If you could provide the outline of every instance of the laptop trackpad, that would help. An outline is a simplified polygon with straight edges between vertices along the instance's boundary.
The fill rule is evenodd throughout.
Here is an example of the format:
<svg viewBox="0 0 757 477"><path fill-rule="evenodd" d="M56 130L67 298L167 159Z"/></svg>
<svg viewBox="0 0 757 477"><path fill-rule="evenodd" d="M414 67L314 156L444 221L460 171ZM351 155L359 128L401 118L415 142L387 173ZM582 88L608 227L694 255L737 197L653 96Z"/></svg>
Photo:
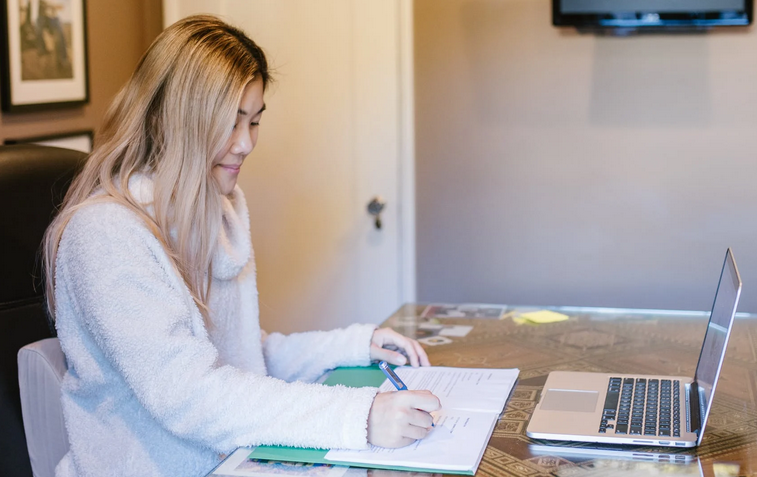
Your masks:
<svg viewBox="0 0 757 477"><path fill-rule="evenodd" d="M583 412L594 412L596 407L599 393L595 391L565 390L549 389L542 401L540 408L541 410L558 411Z"/></svg>

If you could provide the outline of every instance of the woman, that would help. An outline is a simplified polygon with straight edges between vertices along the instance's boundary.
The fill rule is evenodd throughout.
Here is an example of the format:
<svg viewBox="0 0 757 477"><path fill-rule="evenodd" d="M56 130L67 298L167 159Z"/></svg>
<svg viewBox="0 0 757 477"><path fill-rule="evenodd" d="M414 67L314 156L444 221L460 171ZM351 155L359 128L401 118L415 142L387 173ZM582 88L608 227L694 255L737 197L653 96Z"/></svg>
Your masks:
<svg viewBox="0 0 757 477"><path fill-rule="evenodd" d="M332 367L366 365L377 358L404 365L406 357L382 347L393 344L406 353L412 366L429 364L421 345L390 330L355 324L343 330L267 336L259 328L255 270L245 198L236 184L241 165L256 143L269 75L264 52L242 32L212 17L197 15L172 25L157 38L107 112L98 145L70 189L63 208L48 230L45 242L48 302L69 367L62 385L62 403L71 448L56 468L56 476L147 475L185 476L206 474L219 462L219 455L240 446L266 444L334 448L363 448L369 443L394 448L424 437L433 424L429 412L439 408L438 398L427 392L378 393L376 388L350 389L308 383Z"/></svg>

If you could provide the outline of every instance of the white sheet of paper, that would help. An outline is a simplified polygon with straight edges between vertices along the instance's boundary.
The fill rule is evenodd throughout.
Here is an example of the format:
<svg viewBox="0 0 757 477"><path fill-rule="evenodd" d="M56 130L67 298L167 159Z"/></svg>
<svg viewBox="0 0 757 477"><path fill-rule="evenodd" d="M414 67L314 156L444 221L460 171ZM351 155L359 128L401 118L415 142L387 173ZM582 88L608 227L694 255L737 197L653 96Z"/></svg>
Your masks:
<svg viewBox="0 0 757 477"><path fill-rule="evenodd" d="M425 367L413 368L409 366L402 366L394 370L410 390L429 390L439 398L443 409L450 409L501 413L519 374L519 369L482 369L443 367ZM380 387L381 392L391 391L395 389L387 379Z"/></svg>
<svg viewBox="0 0 757 477"><path fill-rule="evenodd" d="M498 418L499 413L475 412L443 409L433 413L435 426L428 436L405 447L397 449L390 449L374 446L366 450L359 451L349 450L330 450L324 458L333 462L346 462L436 469L465 471L475 469L480 461L489 438Z"/></svg>
<svg viewBox="0 0 757 477"><path fill-rule="evenodd" d="M473 328L473 326L463 325L449 325L444 327L440 330L439 335L446 336L461 337L465 337Z"/></svg>
<svg viewBox="0 0 757 477"><path fill-rule="evenodd" d="M418 329L425 330L439 330L443 329L446 325L435 323L423 323L418 325Z"/></svg>

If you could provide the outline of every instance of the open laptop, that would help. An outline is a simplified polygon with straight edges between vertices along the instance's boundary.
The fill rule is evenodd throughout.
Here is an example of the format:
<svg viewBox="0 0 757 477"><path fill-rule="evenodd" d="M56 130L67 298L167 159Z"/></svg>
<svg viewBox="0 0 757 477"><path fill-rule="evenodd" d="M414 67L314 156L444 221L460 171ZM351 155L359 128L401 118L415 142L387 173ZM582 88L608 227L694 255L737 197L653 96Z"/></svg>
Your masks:
<svg viewBox="0 0 757 477"><path fill-rule="evenodd" d="M695 447L701 442L725 353L740 295L742 283L730 247L726 255L702 348L694 377L650 375L612 374L577 372L550 372L542 392L541 399L534 412L527 428L527 435L532 438L552 440L679 447Z"/></svg>

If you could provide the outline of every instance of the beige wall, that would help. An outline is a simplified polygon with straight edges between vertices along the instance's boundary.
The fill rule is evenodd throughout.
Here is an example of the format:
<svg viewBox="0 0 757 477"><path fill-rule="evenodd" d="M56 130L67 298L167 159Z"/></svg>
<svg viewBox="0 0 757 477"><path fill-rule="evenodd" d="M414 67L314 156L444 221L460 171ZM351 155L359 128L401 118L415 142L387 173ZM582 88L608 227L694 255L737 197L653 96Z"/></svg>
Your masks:
<svg viewBox="0 0 757 477"><path fill-rule="evenodd" d="M131 74L142 54L162 29L162 17L161 2L152 0L115 1L111 0L88 0L86 4L87 15L90 103L81 107L31 113L1 113L0 118L0 144L5 140L49 135L81 130L96 130L112 98Z"/></svg>
<svg viewBox="0 0 757 477"><path fill-rule="evenodd" d="M705 34L649 35L624 38L583 35L551 27L550 0L415 0L418 296L420 300L695 309L710 309L726 246L732 246L745 284L740 311L757 311L757 172L757 29L728 29Z"/></svg>

